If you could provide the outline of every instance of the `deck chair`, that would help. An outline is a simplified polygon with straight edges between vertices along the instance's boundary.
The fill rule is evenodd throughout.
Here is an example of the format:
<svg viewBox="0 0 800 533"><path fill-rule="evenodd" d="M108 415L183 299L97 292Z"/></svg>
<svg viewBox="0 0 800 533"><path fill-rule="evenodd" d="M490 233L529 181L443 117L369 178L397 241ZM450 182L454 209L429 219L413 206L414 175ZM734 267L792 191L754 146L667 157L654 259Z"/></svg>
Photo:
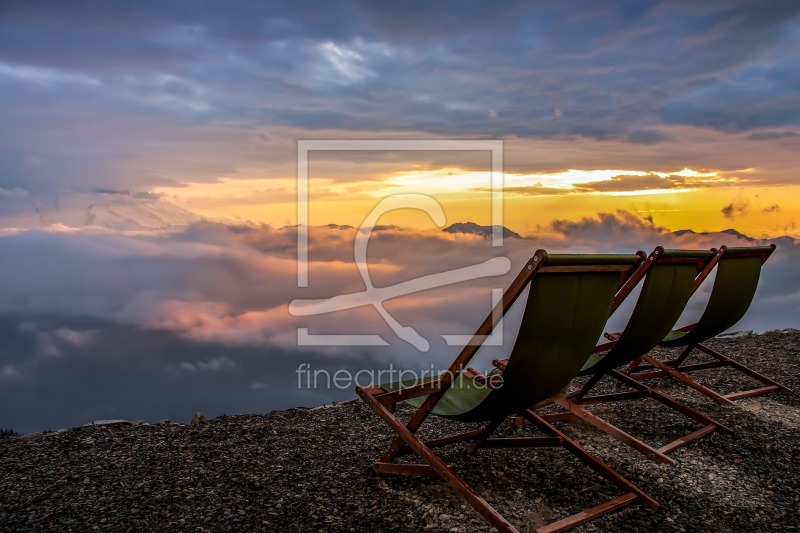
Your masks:
<svg viewBox="0 0 800 533"><path fill-rule="evenodd" d="M661 361L649 355L645 355L631 363L626 373L639 381L665 376L672 377L723 405L734 405L732 400L777 391L792 393L788 388L737 361L702 344L736 324L745 314L753 300L763 263L769 258L775 248L774 244L767 246L720 248L712 261L695 282L694 291L705 280L715 265L717 270L716 277L705 311L696 323L669 332L659 344L664 347L685 347L679 356L673 360ZM762 387L726 394L721 394L701 384L688 376L687 372L724 366L733 367L761 383ZM684 364L695 348L713 357L715 361L688 364ZM649 364L641 365L642 360Z"/></svg>
<svg viewBox="0 0 800 533"><path fill-rule="evenodd" d="M584 463L625 493L580 513L554 522L537 531L564 531L599 516L637 502L649 509L658 508L657 502L528 408L559 391L576 375L589 356L604 326L616 291L644 258L644 254L620 255L550 255L539 249L514 280L499 302L444 374L428 381L395 383L356 388L359 395L397 435L386 453L373 467L378 473L432 476L441 478L457 492L499 532L517 532L515 528L433 451L438 447L470 440L469 452L482 448L563 446ZM500 319L523 292L529 286L519 332L500 382L471 380L462 371ZM430 441L422 441L416 433L430 414L457 421L481 422L482 428ZM544 437L500 438L491 436L508 416L519 412L544 433ZM393 413L396 402L405 401L418 408L406 424ZM397 456L414 453L423 462L417 463L396 462Z"/></svg>
<svg viewBox="0 0 800 533"><path fill-rule="evenodd" d="M607 342L596 346L593 354L579 372L578 376L590 376L587 382L578 390L569 394L556 394L536 407L554 403L566 412L542 415L548 422L582 420L609 434L649 458L662 463L675 464L666 454L715 431L731 433L727 427L678 401L635 380L617 370L626 366L658 345L679 318L690 298L696 279L715 255L713 250L673 250L657 247L618 291L612 306L612 313L618 308L640 282L644 281L634 309L622 333L606 334ZM647 398L651 398L703 425L700 429L656 449L629 434L586 409L583 405ZM627 392L589 396L590 392L606 377L635 390ZM493 361L501 369L504 365L504 361ZM525 423L521 418L515 417L514 423Z"/></svg>

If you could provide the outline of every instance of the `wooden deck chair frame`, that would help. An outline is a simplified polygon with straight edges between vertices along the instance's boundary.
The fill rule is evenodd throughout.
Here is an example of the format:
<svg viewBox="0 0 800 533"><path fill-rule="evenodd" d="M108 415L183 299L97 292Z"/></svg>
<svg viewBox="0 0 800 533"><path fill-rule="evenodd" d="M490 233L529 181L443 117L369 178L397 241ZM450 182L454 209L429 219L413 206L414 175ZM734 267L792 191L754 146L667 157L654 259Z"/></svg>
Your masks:
<svg viewBox="0 0 800 533"><path fill-rule="evenodd" d="M439 477L454 489L499 532L514 532L518 531L507 521L475 490L434 452L434 448L471 440L469 451L485 448L509 447L514 448L562 446L625 494L586 510L535 530L541 533L562 531L639 501L647 509L657 509L658 503L641 490L573 441L523 404L507 412L497 412L484 419L488 423L480 429L424 442L416 434L425 420L430 415L457 379L472 381L461 372L479 349L483 341L530 283L531 288L526 305L526 314L533 295L534 284L543 274L563 272L604 272L604 280L612 271L619 274L617 286L610 289L607 302L609 308L616 289L623 284L645 257L643 253L627 256L631 260L599 263L592 261L604 256L581 256L590 258L581 264L558 265L544 250L538 250L511 284L494 310L487 316L470 341L462 350L442 376L427 382L399 389L387 390L385 386L356 387L358 394L397 435L382 458L374 464L374 470L382 474L401 474ZM544 433L544 437L498 438L491 436L507 417L522 409L523 416ZM396 402L415 399L422 404L405 424L394 414ZM416 454L423 462L414 464L395 462L398 457L408 453ZM585 358L589 356L592 346L587 346ZM543 319L537 316L530 319L538 322ZM590 333L596 337L602 328L601 323L597 333ZM491 389L488 398L499 389ZM517 344L510 358L514 360Z"/></svg>
<svg viewBox="0 0 800 533"><path fill-rule="evenodd" d="M727 287L720 287L716 279L705 312L697 322L675 330L671 336L679 338L663 341L661 345L667 347L685 347L676 359L661 361L648 354L632 362L625 373L640 382L645 380L666 376L670 377L690 387L720 404L728 406L734 405L732 400L779 391L794 394L791 390L772 379L721 353L706 346L701 343L730 328L743 317L750 305L754 296L760 273L760 265L764 264L777 247L772 244L768 246L729 248L725 246L720 247L713 259L703 270L696 280L693 292L695 292L716 266L720 277L720 268L729 262L744 259L760 259L759 271L741 284L731 289L738 300L738 306L730 312L730 306L719 305L713 299L724 297L717 294ZM725 394L721 394L691 378L685 373L689 372L720 367L728 367L738 370L761 383L761 387ZM696 349L713 357L714 361L689 364L685 364L689 355ZM716 315L728 313L719 323L706 327L710 315ZM696 335L698 328L705 328L706 332ZM723 279L720 284L732 283L727 279ZM687 335L676 336L679 332Z"/></svg>
<svg viewBox="0 0 800 533"><path fill-rule="evenodd" d="M666 454L714 432L731 433L729 428L682 403L616 370L628 364L657 345L678 319L694 289L697 277L701 275L715 256L716 250L666 250L659 245L617 292L612 307L612 314L644 279L645 283L627 326L622 333L604 334L609 341L595 347L594 355L578 376L589 376L588 381L578 390L569 394L557 394L537 406L556 404L566 412L541 415L548 422L581 420L599 429L655 461L674 465L675 461ZM656 449L588 410L583 406L617 401L643 399L651 398L701 424L701 428ZM590 392L606 377L615 380L615 384L628 386L632 391L590 396ZM513 423L527 424L523 417L515 417ZM493 361L498 368L504 368L504 361ZM653 278L660 268L661 278ZM641 337L631 342L630 337Z"/></svg>

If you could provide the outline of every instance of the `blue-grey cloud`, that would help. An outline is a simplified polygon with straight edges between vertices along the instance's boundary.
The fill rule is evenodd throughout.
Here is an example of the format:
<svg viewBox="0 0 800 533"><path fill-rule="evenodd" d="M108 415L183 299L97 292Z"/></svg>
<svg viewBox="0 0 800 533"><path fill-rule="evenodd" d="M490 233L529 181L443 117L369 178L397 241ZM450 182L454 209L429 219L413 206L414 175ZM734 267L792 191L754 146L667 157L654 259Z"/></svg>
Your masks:
<svg viewBox="0 0 800 533"><path fill-rule="evenodd" d="M321 130L367 134L394 132L454 136L546 138L584 137L647 145L677 139L666 127L685 124L725 132L747 131L764 142L793 135L800 124L797 84L798 3L783 0L764 6L747 2L523 3L453 2L380 5L354 1L334 4L242 1L222 4L174 2L7 2L0 9L0 120L13 126L0 135L0 187L111 187L143 189L181 177L204 181L235 173L245 160L261 167L292 159L292 140ZM253 151L255 131L289 128L291 139L273 140Z"/></svg>

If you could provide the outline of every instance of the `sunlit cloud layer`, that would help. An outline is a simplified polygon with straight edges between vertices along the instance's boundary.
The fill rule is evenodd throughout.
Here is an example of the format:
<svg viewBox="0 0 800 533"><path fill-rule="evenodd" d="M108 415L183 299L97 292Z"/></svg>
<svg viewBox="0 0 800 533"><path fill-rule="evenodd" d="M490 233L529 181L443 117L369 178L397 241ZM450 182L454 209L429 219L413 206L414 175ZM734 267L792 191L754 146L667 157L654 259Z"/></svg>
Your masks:
<svg viewBox="0 0 800 533"><path fill-rule="evenodd" d="M706 234L672 231L628 211L555 221L524 239L506 239L503 248L495 248L482 236L381 227L372 233L369 250L370 278L380 288L431 274L474 264L493 256L508 256L513 266L508 274L402 296L384 303L398 323L412 327L432 344L424 354L399 338L370 305L311 317L292 316L287 303L297 298L323 298L365 290L353 258L354 227L312 227L308 288L296 287L296 230L199 222L183 227L130 231L56 225L35 229L7 229L0 237L0 260L4 274L0 279L0 324L4 341L0 348L0 401L16 406L13 412L3 411L4 423L25 430L45 429L50 424L78 424L92 419L113 417L157 419L166 415L187 420L198 408L209 414L317 403L351 396L350 391L297 390L294 371L302 361L318 368L423 368L446 365L458 348L446 345L442 335L469 335L491 308L491 288L504 288L537 247L560 252L630 252L655 246L692 248L777 242L779 249L766 265L755 303L737 329L763 330L797 326L800 304L799 281L796 265L800 257L799 241L786 237L771 241L754 240L734 232ZM334 348L298 346L298 327L316 334L379 334L388 346ZM503 345L481 352L477 365L508 351L519 316L518 309L507 318ZM687 321L700 312L709 287L704 287L681 321ZM609 327L621 327L625 316L618 316ZM141 394L145 383L152 394Z"/></svg>
<svg viewBox="0 0 800 533"><path fill-rule="evenodd" d="M4 0L0 6L0 305L0 406L0 426L25 430L82 423L95 418L187 418L200 408L209 415L323 403L335 397L331 391L300 391L290 381L300 361L340 368L428 365L453 358L441 334L468 334L489 308L491 288L504 287L535 248L576 252L645 250L654 246L697 247L778 242L752 310L738 327L758 330L797 326L800 281L797 277L800 146L800 5L796 2L521 2L298 2L241 0L222 3L140 2L80 2ZM382 216L369 244L370 276L379 287L504 255L514 265L507 275L391 299L386 310L431 341L430 353L412 352L371 306L311 318L289 314L289 301L360 292L365 286L354 264L352 240L368 213L388 194L425 194L441 205L446 224L415 208ZM301 220L297 202L298 140L502 140L502 192L486 151L317 151L309 157L309 219ZM298 327L320 334L379 334L389 346L348 349L297 346ZM495 249L481 236L443 233L442 226L465 221L502 224L524 236ZM308 289L297 288L297 224L310 228ZM504 202L495 213L492 185Z"/></svg>

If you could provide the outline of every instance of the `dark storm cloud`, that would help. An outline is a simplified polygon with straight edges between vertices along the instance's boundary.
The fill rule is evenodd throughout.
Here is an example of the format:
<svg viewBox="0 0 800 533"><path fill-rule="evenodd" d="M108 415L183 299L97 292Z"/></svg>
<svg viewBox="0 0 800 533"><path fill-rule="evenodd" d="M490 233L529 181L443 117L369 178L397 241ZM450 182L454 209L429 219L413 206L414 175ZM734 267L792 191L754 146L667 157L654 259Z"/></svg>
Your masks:
<svg viewBox="0 0 800 533"><path fill-rule="evenodd" d="M767 141L777 134L788 137L800 123L797 83L798 3L721 2L523 3L458 2L374 4L353 1L337 3L254 2L7 2L0 7L0 120L15 126L0 137L0 187L108 187L142 189L174 180L175 174L203 182L233 173L245 162L267 167L293 158L293 139L321 130L367 134L404 132L454 136L555 138L577 136L649 145L674 138L659 125L678 124L729 131L747 131ZM293 128L292 139L273 139L253 150L255 132L280 127Z"/></svg>

